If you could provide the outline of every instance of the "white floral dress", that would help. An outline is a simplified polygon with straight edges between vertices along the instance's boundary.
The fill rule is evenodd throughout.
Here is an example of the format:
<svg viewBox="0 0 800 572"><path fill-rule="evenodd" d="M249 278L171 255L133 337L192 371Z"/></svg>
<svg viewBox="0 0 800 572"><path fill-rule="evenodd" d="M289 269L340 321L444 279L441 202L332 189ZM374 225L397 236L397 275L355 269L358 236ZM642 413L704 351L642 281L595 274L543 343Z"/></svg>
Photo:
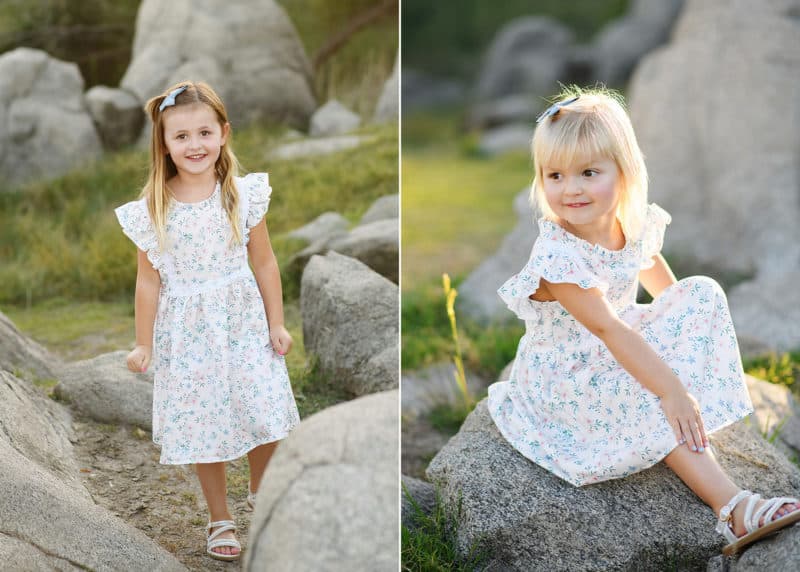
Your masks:
<svg viewBox="0 0 800 572"><path fill-rule="evenodd" d="M124 232L148 258L162 278L153 335L153 441L161 447L161 464L209 463L237 459L258 445L284 438L300 420L284 359L272 348L264 304L257 282L249 266L246 246L251 228L260 222L267 211L271 193L267 173L254 173L235 180L240 199L240 217L244 246L228 247L232 229L221 203L220 183L207 199L195 203L171 202L167 224L168 247L160 251L144 198L121 205L115 211Z"/></svg>
<svg viewBox="0 0 800 572"><path fill-rule="evenodd" d="M636 304L639 270L653 266L652 257L660 252L670 215L653 203L648 208L645 230L639 240L629 240L621 250L609 250L582 240L551 221L539 219L539 234L527 265L500 288L498 294L526 324L526 332L520 341L510 378L489 387L488 408L497 427L510 444L529 459L576 486L622 477L654 465L678 444L661 408L659 398L636 381L614 358L605 345L557 302L539 302L528 297L538 289L540 277L554 283L572 282L583 288L599 288L624 322L637 331L678 376L699 403L707 434L747 416L753 410L745 382L737 343L724 292L716 282L706 277L690 277L668 287L650 304Z"/></svg>

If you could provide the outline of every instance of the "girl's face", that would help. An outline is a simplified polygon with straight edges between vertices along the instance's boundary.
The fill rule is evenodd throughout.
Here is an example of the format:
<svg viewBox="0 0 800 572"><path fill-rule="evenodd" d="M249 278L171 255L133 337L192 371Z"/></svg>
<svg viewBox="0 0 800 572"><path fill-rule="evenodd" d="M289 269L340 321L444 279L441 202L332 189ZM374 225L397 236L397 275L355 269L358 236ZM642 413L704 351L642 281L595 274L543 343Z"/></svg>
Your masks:
<svg viewBox="0 0 800 572"><path fill-rule="evenodd" d="M598 223L603 227L614 222L621 191L620 186L621 178L616 162L609 158L594 158L585 160L581 159L570 165L543 165L542 172L544 193L549 206L557 216L573 225L594 225Z"/></svg>
<svg viewBox="0 0 800 572"><path fill-rule="evenodd" d="M202 103L169 107L164 110L163 122L164 142L167 154L170 155L180 175L194 177L215 172L215 164L220 155L221 147L225 144L230 128L228 124L221 125L216 114L210 106Z"/></svg>

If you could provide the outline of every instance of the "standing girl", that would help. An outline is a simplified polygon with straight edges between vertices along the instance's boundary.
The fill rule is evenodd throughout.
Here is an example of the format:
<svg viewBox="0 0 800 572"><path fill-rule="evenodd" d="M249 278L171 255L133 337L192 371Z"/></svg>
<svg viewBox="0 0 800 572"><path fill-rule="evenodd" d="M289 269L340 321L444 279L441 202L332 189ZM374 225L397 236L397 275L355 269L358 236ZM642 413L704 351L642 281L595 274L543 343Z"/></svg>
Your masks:
<svg viewBox="0 0 800 572"><path fill-rule="evenodd" d="M647 177L643 158L621 99L602 89L586 91L571 89L538 118L532 146L536 172L532 195L543 216L538 222L540 232L527 265L499 289L500 298L527 324L509 380L489 387L489 412L503 436L523 455L577 487L645 470L662 459L720 518L716 529L729 541L723 552L729 555L766 534L800 520L800 501L793 498L763 499L738 487L722 470L709 447L707 435L748 415L752 410L725 295L717 282L702 276L677 281L660 252L669 215L657 205L647 203ZM639 280L654 299L648 306L635 303Z"/></svg>
<svg viewBox="0 0 800 572"><path fill-rule="evenodd" d="M284 359L293 342L284 325L280 276L264 219L272 192L265 172L238 177L238 164L230 145L231 128L222 101L208 85L200 82L181 82L149 101L144 108L152 121L151 165L148 179L138 199L114 210L124 232L138 247L138 268L135 297L136 346L126 358L130 370L143 373L151 362L154 370L153 411L153 441L161 447L160 464L194 464L211 514L207 530L207 553L216 559L233 560L240 557L241 546L233 535L236 527L227 507L225 462L248 454L250 472L248 504L252 507L264 470L277 444L300 421Z"/></svg>

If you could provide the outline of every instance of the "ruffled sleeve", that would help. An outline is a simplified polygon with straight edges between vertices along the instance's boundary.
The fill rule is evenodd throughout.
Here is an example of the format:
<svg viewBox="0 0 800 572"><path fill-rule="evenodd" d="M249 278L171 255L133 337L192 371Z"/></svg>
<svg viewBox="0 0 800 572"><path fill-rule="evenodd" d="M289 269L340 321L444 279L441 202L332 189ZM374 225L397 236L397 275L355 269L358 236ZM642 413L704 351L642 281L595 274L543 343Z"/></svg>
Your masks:
<svg viewBox="0 0 800 572"><path fill-rule="evenodd" d="M505 282L498 290L500 297L519 318L526 320L538 318L537 305L542 303L529 299L530 295L538 290L541 278L553 283L573 283L584 289L598 288L605 294L609 287L609 283L595 275L586 259L573 245L559 239L546 225L548 221L540 221L540 234L535 243L527 265L518 273Z"/></svg>
<svg viewBox="0 0 800 572"><path fill-rule="evenodd" d="M272 190L269 184L269 177L267 173L250 173L243 178L244 187L247 194L248 204L248 208L246 218L246 227L251 228L257 225L263 218L268 210Z"/></svg>
<svg viewBox="0 0 800 572"><path fill-rule="evenodd" d="M644 270L653 267L654 264L653 257L660 253L662 249L666 225L671 222L671 215L666 211L655 203L651 203L648 207L645 222L645 227L642 236L642 255L640 268Z"/></svg>
<svg viewBox="0 0 800 572"><path fill-rule="evenodd" d="M161 265L161 258L156 234L145 203L145 199L135 200L118 207L114 211L125 235L140 249L145 252L153 267L157 270Z"/></svg>

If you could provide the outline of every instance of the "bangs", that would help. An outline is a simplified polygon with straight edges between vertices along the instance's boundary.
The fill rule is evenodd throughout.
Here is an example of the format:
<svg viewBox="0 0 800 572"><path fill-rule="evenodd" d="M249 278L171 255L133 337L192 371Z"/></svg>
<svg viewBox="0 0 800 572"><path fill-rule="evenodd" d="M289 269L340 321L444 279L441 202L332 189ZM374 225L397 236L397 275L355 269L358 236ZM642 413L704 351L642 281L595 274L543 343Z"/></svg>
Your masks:
<svg viewBox="0 0 800 572"><path fill-rule="evenodd" d="M533 142L533 158L537 175L541 175L541 169L545 166L563 168L568 165L585 164L596 158L607 158L616 160L618 155L614 137L608 131L603 121L597 121L593 114L581 113L566 113L562 110L556 120L548 122L547 127L537 129Z"/></svg>

